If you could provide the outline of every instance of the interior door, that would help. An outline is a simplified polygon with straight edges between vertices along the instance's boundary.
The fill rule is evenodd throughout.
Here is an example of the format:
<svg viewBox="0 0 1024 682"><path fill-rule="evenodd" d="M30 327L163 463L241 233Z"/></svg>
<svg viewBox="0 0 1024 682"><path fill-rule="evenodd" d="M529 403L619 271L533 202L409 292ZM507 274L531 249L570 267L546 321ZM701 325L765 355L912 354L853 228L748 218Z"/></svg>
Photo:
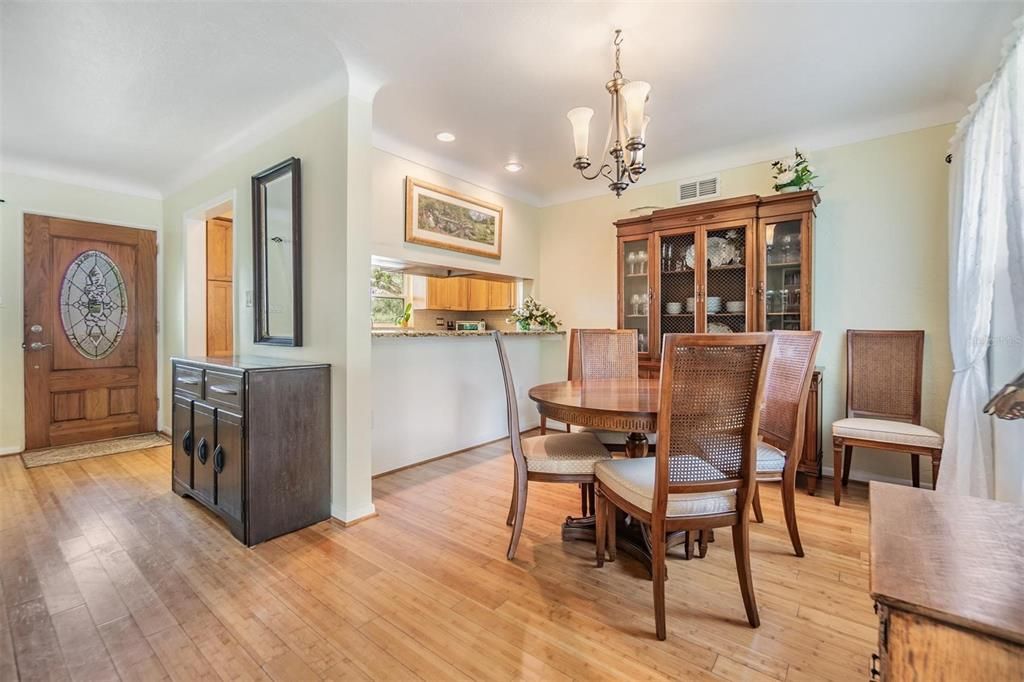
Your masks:
<svg viewBox="0 0 1024 682"><path fill-rule="evenodd" d="M206 221L207 269L207 355L212 357L229 356L233 354L233 221L225 218L216 218Z"/></svg>
<svg viewBox="0 0 1024 682"><path fill-rule="evenodd" d="M152 231L27 214L24 226L24 285L25 413L26 449L85 442L156 430L156 236Z"/></svg>

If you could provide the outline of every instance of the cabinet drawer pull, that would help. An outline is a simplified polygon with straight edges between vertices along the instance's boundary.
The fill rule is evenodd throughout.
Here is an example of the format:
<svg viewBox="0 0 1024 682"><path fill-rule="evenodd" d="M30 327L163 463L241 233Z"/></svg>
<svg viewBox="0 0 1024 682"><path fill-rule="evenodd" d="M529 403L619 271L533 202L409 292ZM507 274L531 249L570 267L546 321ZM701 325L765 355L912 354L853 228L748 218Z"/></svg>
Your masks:
<svg viewBox="0 0 1024 682"><path fill-rule="evenodd" d="M185 432L182 441L182 446L185 453L190 457L192 456L193 437L191 430Z"/></svg>
<svg viewBox="0 0 1024 682"><path fill-rule="evenodd" d="M199 384L199 380L194 378L178 377L178 383L190 386L195 386Z"/></svg>
<svg viewBox="0 0 1024 682"><path fill-rule="evenodd" d="M224 469L224 450L222 446L218 445L214 452L214 456L213 463L214 471L218 474L222 473Z"/></svg>
<svg viewBox="0 0 1024 682"><path fill-rule="evenodd" d="M237 395L237 391L232 389L221 386L215 385L208 386L209 390L215 393L226 395Z"/></svg>
<svg viewBox="0 0 1024 682"><path fill-rule="evenodd" d="M207 441L205 437L204 437L199 440L197 451L197 458L201 464L205 464L208 458L207 447Z"/></svg>

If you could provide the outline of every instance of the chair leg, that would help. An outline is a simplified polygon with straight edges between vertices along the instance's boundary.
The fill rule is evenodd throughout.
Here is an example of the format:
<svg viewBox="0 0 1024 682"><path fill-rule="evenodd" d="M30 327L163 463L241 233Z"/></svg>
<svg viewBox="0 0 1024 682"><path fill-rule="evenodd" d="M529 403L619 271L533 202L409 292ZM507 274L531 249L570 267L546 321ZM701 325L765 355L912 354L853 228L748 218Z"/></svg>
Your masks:
<svg viewBox="0 0 1024 682"><path fill-rule="evenodd" d="M843 471L842 484L844 487L848 485L853 456L853 446L849 445L844 445L844 458Z"/></svg>
<svg viewBox="0 0 1024 682"><path fill-rule="evenodd" d="M666 540L664 528L659 525L653 527L651 536L652 562L652 577L657 639L663 641L667 638L666 621L665 592L666 566Z"/></svg>
<svg viewBox="0 0 1024 682"><path fill-rule="evenodd" d="M539 425L540 435L546 435L546 417L543 415L540 416L540 421Z"/></svg>
<svg viewBox="0 0 1024 682"><path fill-rule="evenodd" d="M741 592L749 624L754 628L759 627L760 623L753 586L749 552L749 525L747 519L743 518L740 522L732 527L732 532L735 558Z"/></svg>
<svg viewBox="0 0 1024 682"><path fill-rule="evenodd" d="M841 497L841 474L843 463L843 454L844 448L842 440L837 438L834 442L833 482L834 492L834 504L839 506Z"/></svg>
<svg viewBox="0 0 1024 682"><path fill-rule="evenodd" d="M518 472L514 472L514 478L513 489L510 504L510 506L505 525L512 526L515 518L516 506L517 500L518 476Z"/></svg>
<svg viewBox="0 0 1024 682"><path fill-rule="evenodd" d="M516 507L512 533L509 546L506 557L510 560L514 559L524 522L526 502L527 498L527 482L524 476L521 481L517 476L515 497Z"/></svg>
<svg viewBox="0 0 1024 682"><path fill-rule="evenodd" d="M916 454L911 454L912 472L912 484L914 488L920 488L920 457Z"/></svg>
<svg viewBox="0 0 1024 682"><path fill-rule="evenodd" d="M781 487L781 493L785 519L796 557L803 557L804 553L799 535L795 507L796 466L788 466L784 472Z"/></svg>
<svg viewBox="0 0 1024 682"><path fill-rule="evenodd" d="M590 484L584 483L579 484L581 499L581 516L586 517L588 513L588 488Z"/></svg>
<svg viewBox="0 0 1024 682"><path fill-rule="evenodd" d="M932 485L933 489L937 489L937 480L938 480L942 450L933 450L931 457L932 473Z"/></svg>
<svg viewBox="0 0 1024 682"><path fill-rule="evenodd" d="M596 554L596 564L598 568L603 567L606 550L606 533L607 527L606 516L608 512L608 504L605 497L598 488L596 495L595 526Z"/></svg>
<svg viewBox="0 0 1024 682"><path fill-rule="evenodd" d="M755 482L754 486L753 507L754 516L757 523L763 523L764 521L763 513L761 507L759 490L760 491L759 485Z"/></svg>
<svg viewBox="0 0 1024 682"><path fill-rule="evenodd" d="M606 499L606 515L604 521L606 525L606 550L609 561L615 561L617 556L616 534L617 528L618 510L616 506Z"/></svg>
<svg viewBox="0 0 1024 682"><path fill-rule="evenodd" d="M596 515L596 497L595 484L593 483L588 485L588 500L589 506L588 511L588 515Z"/></svg>

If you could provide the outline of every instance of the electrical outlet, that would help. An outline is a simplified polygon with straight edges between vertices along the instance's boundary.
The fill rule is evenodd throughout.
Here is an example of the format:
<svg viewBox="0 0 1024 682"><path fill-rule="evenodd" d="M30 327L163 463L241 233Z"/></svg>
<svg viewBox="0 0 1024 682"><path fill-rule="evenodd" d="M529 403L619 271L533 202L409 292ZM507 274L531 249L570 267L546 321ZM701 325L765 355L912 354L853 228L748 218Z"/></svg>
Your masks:
<svg viewBox="0 0 1024 682"><path fill-rule="evenodd" d="M441 317L435 317L435 326L441 328L445 327L446 323L445 318Z"/></svg>

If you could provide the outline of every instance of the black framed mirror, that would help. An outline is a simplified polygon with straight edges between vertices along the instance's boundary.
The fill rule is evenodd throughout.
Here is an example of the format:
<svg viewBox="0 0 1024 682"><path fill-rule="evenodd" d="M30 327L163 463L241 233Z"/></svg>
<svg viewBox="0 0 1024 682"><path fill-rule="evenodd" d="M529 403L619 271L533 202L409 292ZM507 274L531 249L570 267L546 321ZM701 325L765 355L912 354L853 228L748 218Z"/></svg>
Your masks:
<svg viewBox="0 0 1024 682"><path fill-rule="evenodd" d="M254 280L253 304L255 317L254 343L287 346L302 346L301 193L300 159L292 157L252 177Z"/></svg>

